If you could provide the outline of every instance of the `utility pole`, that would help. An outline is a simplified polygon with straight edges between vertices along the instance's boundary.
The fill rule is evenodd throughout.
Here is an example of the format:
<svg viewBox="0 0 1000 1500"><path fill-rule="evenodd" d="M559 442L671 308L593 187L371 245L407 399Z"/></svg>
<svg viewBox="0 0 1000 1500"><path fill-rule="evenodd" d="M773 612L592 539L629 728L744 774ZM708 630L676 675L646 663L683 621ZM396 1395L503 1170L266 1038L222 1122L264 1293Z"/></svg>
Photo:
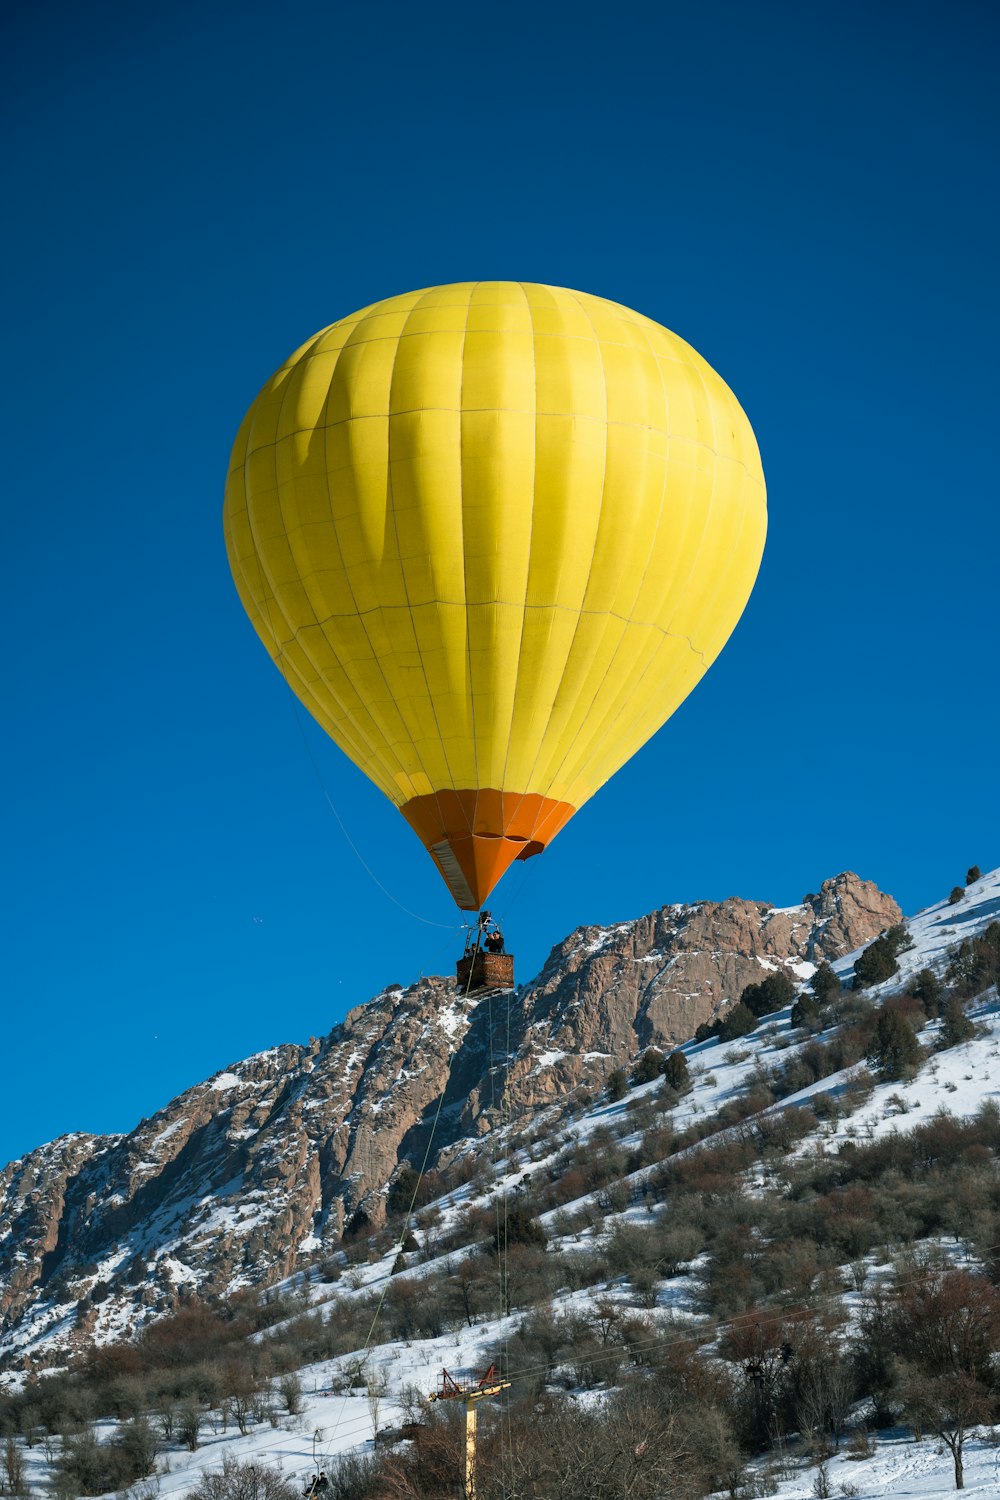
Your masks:
<svg viewBox="0 0 1000 1500"><path fill-rule="evenodd" d="M476 1456L477 1410L479 1403L510 1388L511 1381L497 1378L493 1363L476 1383L464 1383L456 1379L444 1368L441 1373L441 1388L429 1397L429 1401L452 1400L459 1401L463 1404L465 1441L464 1488L464 1500L476 1500Z"/></svg>

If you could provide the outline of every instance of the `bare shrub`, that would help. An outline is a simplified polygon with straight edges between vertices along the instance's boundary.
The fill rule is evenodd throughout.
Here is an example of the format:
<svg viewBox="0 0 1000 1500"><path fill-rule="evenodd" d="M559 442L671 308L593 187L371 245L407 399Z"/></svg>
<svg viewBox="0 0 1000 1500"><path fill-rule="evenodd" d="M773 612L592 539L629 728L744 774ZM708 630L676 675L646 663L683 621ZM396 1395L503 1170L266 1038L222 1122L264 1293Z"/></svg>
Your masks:
<svg viewBox="0 0 1000 1500"><path fill-rule="evenodd" d="M240 1462L226 1455L221 1471L203 1471L195 1488L189 1490L185 1500L300 1500L299 1491L278 1468L262 1463Z"/></svg>

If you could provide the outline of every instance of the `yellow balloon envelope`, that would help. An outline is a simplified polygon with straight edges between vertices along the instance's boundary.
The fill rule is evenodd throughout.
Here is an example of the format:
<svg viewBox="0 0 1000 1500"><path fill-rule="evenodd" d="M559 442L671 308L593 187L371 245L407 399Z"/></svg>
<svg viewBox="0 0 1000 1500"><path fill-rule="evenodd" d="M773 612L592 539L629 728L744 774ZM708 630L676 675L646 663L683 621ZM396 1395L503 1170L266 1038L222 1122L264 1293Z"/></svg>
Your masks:
<svg viewBox="0 0 1000 1500"><path fill-rule="evenodd" d="M443 286L390 298L334 323L304 344L267 383L250 408L234 443L225 500L225 534L233 578L254 627L300 700L336 743L399 809L424 842L460 908L478 909L512 860L539 853L582 805L662 725L711 665L736 624L757 577L766 531L765 487L757 445L745 414L726 384L684 340L637 312L596 296L532 283L478 282Z"/></svg>

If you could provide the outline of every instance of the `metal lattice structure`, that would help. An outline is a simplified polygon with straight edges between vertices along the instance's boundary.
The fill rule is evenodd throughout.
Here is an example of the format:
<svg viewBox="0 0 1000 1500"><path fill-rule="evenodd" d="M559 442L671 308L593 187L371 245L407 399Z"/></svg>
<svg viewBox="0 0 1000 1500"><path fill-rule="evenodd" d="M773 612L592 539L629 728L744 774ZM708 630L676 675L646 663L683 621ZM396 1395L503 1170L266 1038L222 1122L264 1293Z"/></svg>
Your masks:
<svg viewBox="0 0 1000 1500"><path fill-rule="evenodd" d="M442 1369L440 1389L429 1396L430 1401L458 1401L463 1403L465 1434L464 1500L476 1500L476 1453L477 1407L481 1401L497 1396L510 1387L511 1381L497 1377L495 1365L491 1364L480 1378L461 1378L454 1376L446 1369Z"/></svg>

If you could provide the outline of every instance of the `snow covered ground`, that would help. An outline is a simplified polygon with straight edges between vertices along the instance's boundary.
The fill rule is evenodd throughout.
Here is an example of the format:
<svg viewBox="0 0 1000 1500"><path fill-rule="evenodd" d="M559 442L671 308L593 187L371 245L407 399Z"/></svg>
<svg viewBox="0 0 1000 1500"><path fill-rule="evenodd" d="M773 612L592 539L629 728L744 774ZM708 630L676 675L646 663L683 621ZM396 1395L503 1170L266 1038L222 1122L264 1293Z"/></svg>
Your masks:
<svg viewBox="0 0 1000 1500"><path fill-rule="evenodd" d="M905 1429L878 1435L874 1456L857 1462L844 1452L834 1456L826 1465L830 1496L854 1495L860 1500L882 1500L883 1496L901 1500L941 1500L955 1493L953 1461L943 1443L928 1438L916 1443ZM967 1440L964 1452L964 1494L977 1500L995 1500L1000 1493L1000 1444L987 1428ZM813 1464L780 1483L776 1493L780 1500L813 1500L818 1469Z"/></svg>
<svg viewBox="0 0 1000 1500"><path fill-rule="evenodd" d="M302 1372L307 1389L303 1414L295 1419L284 1418L278 1429L259 1426L242 1438L231 1425L227 1434L205 1431L197 1453L172 1450L161 1462L165 1468L153 1481L158 1496L184 1497L195 1485L204 1470L221 1469L224 1455L242 1462L273 1464L304 1485L317 1467L331 1469L336 1455L354 1449L372 1449L373 1419L366 1396L338 1397L324 1392L322 1366L313 1373ZM898 1429L874 1435L874 1453L860 1460L852 1458L846 1446L825 1464L830 1496L854 1496L859 1500L942 1500L955 1493L952 1457L940 1441L928 1437L917 1443L906 1430ZM988 1429L979 1429L966 1440L964 1455L965 1493L969 1500L995 1500L1000 1493L1000 1440ZM775 1492L779 1500L812 1500L816 1494L817 1464L804 1459L792 1459ZM27 1480L36 1494L50 1477L51 1467L39 1446L27 1452ZM433 1373L424 1357L399 1364L425 1390ZM394 1423L404 1415L399 1403L383 1398L376 1416L379 1429ZM99 1426L99 1437L111 1436L113 1423ZM456 1352L439 1348L432 1352L435 1358Z"/></svg>

